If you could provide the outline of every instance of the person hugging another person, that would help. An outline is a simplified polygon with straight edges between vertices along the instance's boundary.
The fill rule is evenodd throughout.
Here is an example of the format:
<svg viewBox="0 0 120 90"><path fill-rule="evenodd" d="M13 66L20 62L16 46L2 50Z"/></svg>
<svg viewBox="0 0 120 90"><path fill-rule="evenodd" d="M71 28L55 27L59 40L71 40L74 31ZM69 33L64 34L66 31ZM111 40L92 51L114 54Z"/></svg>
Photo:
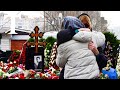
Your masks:
<svg viewBox="0 0 120 90"><path fill-rule="evenodd" d="M64 18L63 25L63 30L60 31L57 35L57 43L58 47L57 50L57 54L56 63L59 67L64 68L64 79L91 79L96 78L99 74L100 73L98 65L96 61L96 58L93 52L88 48L88 44L92 41L93 41L96 47L102 46L105 42L105 38L104 34L100 33L94 33L89 30L91 29L86 28L84 24L77 18L72 16L68 16Z"/></svg>
<svg viewBox="0 0 120 90"><path fill-rule="evenodd" d="M94 53L96 55L96 59L100 70L100 73L104 67L106 67L108 59L107 58L106 56L105 58L104 52L103 52L105 47L105 43L104 42L103 46L99 47L98 48L93 46L95 44L91 42L89 44L89 49L91 49ZM77 18L81 20L81 21L85 26L85 27L90 29L91 31L96 33L96 32L92 30L92 25L91 20L89 15L85 13L82 13L82 14L77 17ZM98 34L99 34L99 32L97 32ZM100 35L101 33L100 31ZM94 47L94 48L93 49L93 47ZM98 52L99 52L99 53L98 54Z"/></svg>

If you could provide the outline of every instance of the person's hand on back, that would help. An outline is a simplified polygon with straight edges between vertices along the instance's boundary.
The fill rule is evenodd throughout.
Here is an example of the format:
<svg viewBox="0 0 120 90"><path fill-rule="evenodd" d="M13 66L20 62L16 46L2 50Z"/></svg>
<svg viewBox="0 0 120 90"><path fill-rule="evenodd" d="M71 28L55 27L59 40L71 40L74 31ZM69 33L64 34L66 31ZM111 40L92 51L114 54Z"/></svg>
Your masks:
<svg viewBox="0 0 120 90"><path fill-rule="evenodd" d="M98 49L97 49L92 41L90 43L89 41L88 48L96 55L100 54L99 53Z"/></svg>

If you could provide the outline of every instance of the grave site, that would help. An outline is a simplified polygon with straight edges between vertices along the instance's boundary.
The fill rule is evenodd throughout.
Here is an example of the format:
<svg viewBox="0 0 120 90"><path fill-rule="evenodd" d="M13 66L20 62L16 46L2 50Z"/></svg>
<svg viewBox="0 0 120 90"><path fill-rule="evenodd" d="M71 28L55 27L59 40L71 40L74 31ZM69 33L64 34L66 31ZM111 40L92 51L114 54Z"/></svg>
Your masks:
<svg viewBox="0 0 120 90"><path fill-rule="evenodd" d="M120 79L120 30L120 26L119 22L120 20L119 15L120 17L120 11L0 11L0 79L66 79L64 78L72 79L70 78L76 79L80 78L81 79ZM96 44L102 42L100 41L104 41L102 45L97 45L93 48ZM92 46L90 50L89 44L92 40ZM87 33L78 33L81 31L87 31ZM94 35L86 34L90 32L91 33L95 33ZM96 34L99 38L93 36Z"/></svg>
<svg viewBox="0 0 120 90"><path fill-rule="evenodd" d="M44 33L40 32L39 33L39 28L37 25L34 29L34 32L31 32L29 36L30 36L30 39L24 43L21 52L20 50L16 50L9 52L9 57L4 58L6 57L5 56L1 58L0 59L0 79L59 79L60 69L60 68L55 65L55 62L51 63L50 60L52 55L51 54L52 46L56 40L56 39L52 37L47 37L49 38L45 39L42 38ZM1 50L1 56L3 52ZM52 43L50 42L51 40L52 42Z"/></svg>
<svg viewBox="0 0 120 90"><path fill-rule="evenodd" d="M16 50L3 52L1 49L0 54L0 79L59 79L59 76L62 68L61 68L57 66L55 61L57 54L57 42L56 44L57 39L51 35L44 38L43 37L45 33L39 31L39 27L37 26L35 26L34 31L29 34L29 39L22 45L22 49L20 50ZM112 33L108 32L104 33L104 34L106 38L105 47L102 53L104 53L108 61L107 60L107 65L103 68L99 75L97 79L120 79L120 64L119 45L119 40L117 40L115 35ZM115 75L115 72L117 72L117 75Z"/></svg>

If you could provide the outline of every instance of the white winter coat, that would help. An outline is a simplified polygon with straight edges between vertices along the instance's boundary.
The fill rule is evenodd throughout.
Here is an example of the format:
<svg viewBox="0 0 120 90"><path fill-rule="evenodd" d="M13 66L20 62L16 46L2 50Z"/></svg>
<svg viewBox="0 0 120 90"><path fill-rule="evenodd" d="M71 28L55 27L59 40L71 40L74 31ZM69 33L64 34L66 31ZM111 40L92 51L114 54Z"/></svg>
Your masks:
<svg viewBox="0 0 120 90"><path fill-rule="evenodd" d="M91 40L95 43L96 47L98 47L102 46L105 42L105 38L104 34L100 32L96 32L95 34L95 32L79 31L78 33L74 35L72 40L66 42L60 45L59 46L57 50L58 52L57 58L56 59L56 63L58 66L63 68L65 65L64 78L65 79L91 79L95 77L99 74L99 68L97 64L95 55L94 54L91 50L88 49L88 44L90 40L91 42Z"/></svg>

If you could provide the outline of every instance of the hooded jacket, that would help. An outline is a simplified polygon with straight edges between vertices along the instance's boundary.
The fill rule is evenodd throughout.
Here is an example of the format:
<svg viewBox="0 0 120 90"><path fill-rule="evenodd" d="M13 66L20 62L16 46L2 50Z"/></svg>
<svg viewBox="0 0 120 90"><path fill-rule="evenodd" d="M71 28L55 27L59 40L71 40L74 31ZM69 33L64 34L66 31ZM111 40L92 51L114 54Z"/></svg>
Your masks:
<svg viewBox="0 0 120 90"><path fill-rule="evenodd" d="M77 29L81 28L85 28L84 24L77 18L72 16L68 16L64 18L63 23L63 28L62 26L63 30L60 31L57 35L57 44L59 47L59 45L72 39L72 37L76 34L75 31Z"/></svg>
<svg viewBox="0 0 120 90"><path fill-rule="evenodd" d="M65 65L64 78L65 79L91 79L97 76L98 74L99 76L99 69L97 64L95 55L94 54L91 50L88 49L88 45L89 41L93 40L93 41L97 47L102 46L104 44L105 40L105 35L100 32L96 33L84 31L80 31L76 34L75 34L69 38L73 38L69 40L60 44L58 47L57 52L58 50L58 54L56 59L56 63L58 66L63 68ZM68 24L66 28L68 31L71 30L71 32L73 28L73 32L75 30L73 22L75 22L78 20L70 20L72 21L72 26L71 24L71 23ZM58 35L60 39L57 40L59 40L63 38L67 37L67 35L62 36L60 37L58 32ZM75 27L78 26L78 28L82 28L79 25L82 23L78 23L78 25L76 24L75 23ZM72 27L72 29L71 29L71 25ZM73 19L72 17L71 19ZM74 19L76 19L75 17ZM65 24L64 26L66 26Z"/></svg>

